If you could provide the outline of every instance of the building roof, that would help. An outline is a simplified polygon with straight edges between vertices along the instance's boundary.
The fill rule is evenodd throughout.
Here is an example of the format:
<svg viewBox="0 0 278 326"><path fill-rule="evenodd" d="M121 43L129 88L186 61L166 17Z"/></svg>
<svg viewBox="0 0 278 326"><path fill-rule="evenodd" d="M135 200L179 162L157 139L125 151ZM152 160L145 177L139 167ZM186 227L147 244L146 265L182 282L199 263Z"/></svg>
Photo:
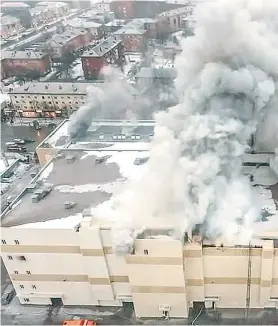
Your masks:
<svg viewBox="0 0 278 326"><path fill-rule="evenodd" d="M65 94L69 94L86 95L88 87L92 86L103 87L105 83L87 83L79 82L75 83L69 82L36 82L34 83L27 83L21 86L16 88L9 93L12 94Z"/></svg>
<svg viewBox="0 0 278 326"><path fill-rule="evenodd" d="M101 212L106 205L108 209L112 204L111 197L119 185L124 183L126 179L130 179L139 177L145 165L134 165L135 158L144 158L147 154L143 152L134 151L109 151L104 147L95 151L65 150L63 157L54 159L47 165L42 170L38 176L12 205L12 209L6 214L2 220L2 227L8 227L30 223L48 221L43 227L47 228L52 228L51 223L55 223L56 228L58 219L60 223L60 228L71 228L81 222L82 218L82 212L87 209L98 218L104 217L109 220L109 215L104 216ZM31 200L36 190L42 189L47 186L51 186L52 190L49 194L36 203ZM70 209L64 208L65 202L71 202L76 203L74 207ZM96 157L106 157L106 161L97 165ZM31 227L36 228L35 223ZM40 223L38 227L42 227Z"/></svg>
<svg viewBox="0 0 278 326"><path fill-rule="evenodd" d="M119 26L120 27L124 25L125 21L126 20L119 19L115 19L105 24L105 26L110 27L115 27Z"/></svg>
<svg viewBox="0 0 278 326"><path fill-rule="evenodd" d="M134 121L122 120L101 120L93 121L87 131L85 137L78 141L71 144L70 136L68 131L69 125L69 120L66 120L58 126L55 130L44 139L42 143L38 145L38 148L53 148L57 149L64 148L78 149L82 150L95 149L99 147L108 147L114 150L149 150L149 146L154 130L154 120L138 120Z"/></svg>
<svg viewBox="0 0 278 326"><path fill-rule="evenodd" d="M23 8L23 7L27 8L31 7L29 5L24 3L25 2L3 2L5 3L1 3L1 7L2 9L5 8Z"/></svg>
<svg viewBox="0 0 278 326"><path fill-rule="evenodd" d="M52 35L51 39L46 42L49 46L54 47L61 47L66 44L73 39L80 35L84 35L88 33L87 30L79 28L75 28L73 29L67 30L62 33Z"/></svg>
<svg viewBox="0 0 278 326"><path fill-rule="evenodd" d="M37 3L36 7L37 6L41 6L54 7L59 7L68 6L68 4L64 2L58 2L51 1L47 2L41 2Z"/></svg>
<svg viewBox="0 0 278 326"><path fill-rule="evenodd" d="M140 71L136 74L135 78L165 78L174 79L178 76L177 75L176 69L168 67L155 68L151 67L142 67Z"/></svg>
<svg viewBox="0 0 278 326"><path fill-rule="evenodd" d="M1 16L1 20L0 22L1 26L15 24L18 22L20 22L20 20L18 18L10 16L11 15L3 15L5 16Z"/></svg>
<svg viewBox="0 0 278 326"><path fill-rule="evenodd" d="M113 34L117 35L121 35L125 34L134 35L141 35L145 33L146 33L145 26L145 24L151 23L155 23L156 21L155 19L149 18L137 18L130 21L130 22L125 25L120 29Z"/></svg>
<svg viewBox="0 0 278 326"><path fill-rule="evenodd" d="M93 21L88 21L84 19L78 18L74 18L76 19L68 20L64 24L72 27L83 28L98 28L102 25Z"/></svg>
<svg viewBox="0 0 278 326"><path fill-rule="evenodd" d="M188 13L191 9L193 7L185 6L183 7L182 7L170 10L159 14L158 16L161 17L170 17L174 16Z"/></svg>
<svg viewBox="0 0 278 326"><path fill-rule="evenodd" d="M40 59L48 55L48 54L42 52L32 51L1 51L1 59Z"/></svg>
<svg viewBox="0 0 278 326"><path fill-rule="evenodd" d="M82 56L83 57L102 57L106 54L108 53L120 44L121 44L121 40L117 39L117 37L113 36L110 37L102 41L91 49L91 50L85 52Z"/></svg>

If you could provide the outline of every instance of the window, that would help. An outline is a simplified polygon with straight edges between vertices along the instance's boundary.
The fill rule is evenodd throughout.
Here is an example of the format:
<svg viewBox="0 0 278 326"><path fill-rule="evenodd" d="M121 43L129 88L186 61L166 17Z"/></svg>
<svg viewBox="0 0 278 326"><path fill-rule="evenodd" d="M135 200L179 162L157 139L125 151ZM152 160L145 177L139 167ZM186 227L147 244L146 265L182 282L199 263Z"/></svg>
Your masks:
<svg viewBox="0 0 278 326"><path fill-rule="evenodd" d="M30 98L30 96L27 97Z"/></svg>
<svg viewBox="0 0 278 326"><path fill-rule="evenodd" d="M26 260L25 256L19 256L18 259L22 261L26 261Z"/></svg>
<svg viewBox="0 0 278 326"><path fill-rule="evenodd" d="M18 272L19 271L14 271L14 275L15 273L17 276Z"/></svg>
<svg viewBox="0 0 278 326"><path fill-rule="evenodd" d="M54 96L54 99L57 99L57 96Z"/></svg>
<svg viewBox="0 0 278 326"><path fill-rule="evenodd" d="M50 102L49 100L49 104L52 104L51 100Z"/></svg>
<svg viewBox="0 0 278 326"><path fill-rule="evenodd" d="M20 288L23 289L24 289L24 285L20 285Z"/></svg>
<svg viewBox="0 0 278 326"><path fill-rule="evenodd" d="M6 241L2 239L2 244L6 244Z"/></svg>
<svg viewBox="0 0 278 326"><path fill-rule="evenodd" d="M70 96L66 97L69 99L70 99Z"/></svg>
<svg viewBox="0 0 278 326"><path fill-rule="evenodd" d="M16 101L16 103L19 103L19 101Z"/></svg>
<svg viewBox="0 0 278 326"><path fill-rule="evenodd" d="M21 96L21 98L24 98L24 96Z"/></svg>
<svg viewBox="0 0 278 326"><path fill-rule="evenodd" d="M42 99L45 99L45 96L42 96Z"/></svg>
<svg viewBox="0 0 278 326"><path fill-rule="evenodd" d="M13 260L13 257L9 255L8 254L8 259L11 260Z"/></svg>
<svg viewBox="0 0 278 326"><path fill-rule="evenodd" d="M32 285L32 289L36 289L36 285Z"/></svg>
<svg viewBox="0 0 278 326"><path fill-rule="evenodd" d="M18 240L14 240L15 244L19 244L19 241Z"/></svg>
<svg viewBox="0 0 278 326"><path fill-rule="evenodd" d="M30 275L31 275L31 272L30 271L26 271L27 274Z"/></svg>
<svg viewBox="0 0 278 326"><path fill-rule="evenodd" d="M32 104L32 101L29 101L29 104Z"/></svg>
<svg viewBox="0 0 278 326"><path fill-rule="evenodd" d="M13 96L16 98L17 98L17 96Z"/></svg>
<svg viewBox="0 0 278 326"><path fill-rule="evenodd" d="M56 101L55 104L59 104L60 103Z"/></svg>
<svg viewBox="0 0 278 326"><path fill-rule="evenodd" d="M24 302L29 303L30 302L29 298L24 298Z"/></svg>
<svg viewBox="0 0 278 326"><path fill-rule="evenodd" d="M148 250L146 249L144 249L144 254L147 255L148 255Z"/></svg>

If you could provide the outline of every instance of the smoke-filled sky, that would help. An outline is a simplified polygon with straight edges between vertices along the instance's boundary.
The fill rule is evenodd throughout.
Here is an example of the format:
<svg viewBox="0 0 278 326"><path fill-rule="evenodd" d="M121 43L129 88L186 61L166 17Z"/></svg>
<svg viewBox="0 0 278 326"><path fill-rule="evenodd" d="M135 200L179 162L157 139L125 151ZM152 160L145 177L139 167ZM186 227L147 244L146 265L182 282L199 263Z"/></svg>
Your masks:
<svg viewBox="0 0 278 326"><path fill-rule="evenodd" d="M176 82L176 88L179 98L179 104L165 112L158 113L156 117L157 123L146 174L141 180L128 184L126 190L116 200L115 214L118 222L114 230L114 243L117 248L130 246L139 230L151 219L168 220L175 225L180 234L197 224L202 223L206 224L206 235L213 237L223 236L227 241L242 243L249 241L252 229L252 223L260 216L260 207L255 206L257 201L248 180L241 173L242 157L251 134L259 127L261 147L273 147L277 138L278 115L277 109L278 45L278 1L221 0L202 2L195 11L197 21L195 36L186 38L182 45L183 51L176 61L178 76ZM270 131L268 124L272 122Z"/></svg>

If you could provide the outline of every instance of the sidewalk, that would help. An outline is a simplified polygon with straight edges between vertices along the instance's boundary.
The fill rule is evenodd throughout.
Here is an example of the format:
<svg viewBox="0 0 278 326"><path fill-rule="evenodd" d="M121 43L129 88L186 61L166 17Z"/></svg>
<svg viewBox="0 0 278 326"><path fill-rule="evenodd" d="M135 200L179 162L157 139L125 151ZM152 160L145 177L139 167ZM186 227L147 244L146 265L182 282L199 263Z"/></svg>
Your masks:
<svg viewBox="0 0 278 326"><path fill-rule="evenodd" d="M33 122L34 120L38 121L41 126L48 126L51 122L51 124L55 124L57 126L65 119L63 118L52 118L54 119L46 118L14 118L13 124L9 123L11 122L6 122L7 125L12 126L29 126L33 127Z"/></svg>

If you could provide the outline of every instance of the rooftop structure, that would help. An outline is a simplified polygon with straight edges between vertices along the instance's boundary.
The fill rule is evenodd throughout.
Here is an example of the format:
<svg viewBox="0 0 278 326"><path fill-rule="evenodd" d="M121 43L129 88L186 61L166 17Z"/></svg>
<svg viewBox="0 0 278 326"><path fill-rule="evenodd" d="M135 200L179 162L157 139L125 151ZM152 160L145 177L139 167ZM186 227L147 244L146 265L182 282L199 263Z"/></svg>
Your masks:
<svg viewBox="0 0 278 326"><path fill-rule="evenodd" d="M102 57L109 53L110 52L115 48L121 44L121 41L119 40L115 37L110 37L102 41L97 45L88 51L83 54L82 57L98 57L96 58Z"/></svg>
<svg viewBox="0 0 278 326"><path fill-rule="evenodd" d="M2 60L7 59L17 59L21 60L26 59L40 59L48 55L45 53L33 51L1 51L1 58Z"/></svg>
<svg viewBox="0 0 278 326"><path fill-rule="evenodd" d="M105 85L102 83L86 83L80 82L76 83L66 82L65 83L61 82L39 82L35 83L28 83L18 87L10 92L10 94L61 94L65 95L69 94L86 95L87 93L88 87L97 85L98 87L102 87Z"/></svg>

